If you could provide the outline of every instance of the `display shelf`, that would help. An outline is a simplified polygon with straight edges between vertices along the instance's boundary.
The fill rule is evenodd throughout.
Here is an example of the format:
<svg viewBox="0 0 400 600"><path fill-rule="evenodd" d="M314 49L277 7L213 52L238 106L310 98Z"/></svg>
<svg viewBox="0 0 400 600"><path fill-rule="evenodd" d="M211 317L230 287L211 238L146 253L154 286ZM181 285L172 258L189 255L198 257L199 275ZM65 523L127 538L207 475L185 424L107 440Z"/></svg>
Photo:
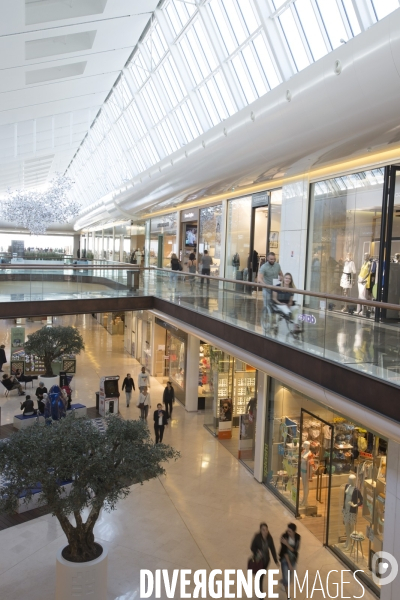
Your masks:
<svg viewBox="0 0 400 600"><path fill-rule="evenodd" d="M353 445L347 444L334 444L334 449L341 450L346 450L353 449Z"/></svg>

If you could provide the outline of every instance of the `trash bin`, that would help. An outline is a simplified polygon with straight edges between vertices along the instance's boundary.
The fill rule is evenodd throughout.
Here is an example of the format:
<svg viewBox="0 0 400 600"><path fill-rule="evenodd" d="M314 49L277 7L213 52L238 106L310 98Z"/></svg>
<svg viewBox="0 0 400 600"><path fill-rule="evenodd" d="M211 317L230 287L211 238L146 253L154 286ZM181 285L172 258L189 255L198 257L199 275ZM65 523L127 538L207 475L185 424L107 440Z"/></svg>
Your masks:
<svg viewBox="0 0 400 600"><path fill-rule="evenodd" d="M140 270L136 269L138 270L131 270L127 271L127 285L128 289L138 290L139 288L139 282Z"/></svg>
<svg viewBox="0 0 400 600"><path fill-rule="evenodd" d="M98 413L99 411L99 392L97 392L95 393L96 397L96 409Z"/></svg>

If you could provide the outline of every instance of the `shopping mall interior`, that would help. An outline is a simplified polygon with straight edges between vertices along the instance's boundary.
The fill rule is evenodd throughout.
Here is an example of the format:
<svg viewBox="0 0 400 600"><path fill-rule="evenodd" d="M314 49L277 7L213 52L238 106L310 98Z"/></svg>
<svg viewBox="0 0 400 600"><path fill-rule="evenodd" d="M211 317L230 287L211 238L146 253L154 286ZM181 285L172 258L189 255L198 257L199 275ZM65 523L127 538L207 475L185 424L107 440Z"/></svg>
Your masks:
<svg viewBox="0 0 400 600"><path fill-rule="evenodd" d="M343 584L339 596L389 600L399 599L400 517L400 223L400 0L53 0L1 1L0 193L0 599L67 600L92 596L99 600L132 600L142 597L141 570L252 570L256 581L272 552L271 538L262 538L260 524L266 522L279 553L277 598L334 597L334 585L327 591L327 576ZM310 590L287 589L286 571L310 578ZM110 451L97 471L92 467L96 441ZM83 443L88 466L65 465ZM105 461L125 451L112 465L131 470L115 480ZM96 476L81 490L82 472ZM67 443L69 431L87 432ZM173 597L156 589L146 597ZM76 537L90 523L94 533ZM124 426L125 436L107 445ZM47 446L53 435L61 449ZM136 388L127 392L130 373ZM313 585L319 574L325 589ZM172 412L166 399L174 397Z"/></svg>

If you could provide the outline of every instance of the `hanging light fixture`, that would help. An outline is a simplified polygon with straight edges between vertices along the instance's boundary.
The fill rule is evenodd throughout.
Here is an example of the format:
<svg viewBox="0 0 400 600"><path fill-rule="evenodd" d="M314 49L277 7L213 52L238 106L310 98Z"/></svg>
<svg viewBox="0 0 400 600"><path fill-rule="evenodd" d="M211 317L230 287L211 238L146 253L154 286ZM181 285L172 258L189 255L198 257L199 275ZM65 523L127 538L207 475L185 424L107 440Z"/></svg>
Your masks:
<svg viewBox="0 0 400 600"><path fill-rule="evenodd" d="M58 174L43 191L35 190L20 189L12 192L8 191L6 199L1 203L2 213L2 218L7 221L28 229L31 233L36 235L45 233L50 224L55 223L59 224L68 222L79 214L81 207L77 201L69 198L67 194L74 183L69 177Z"/></svg>

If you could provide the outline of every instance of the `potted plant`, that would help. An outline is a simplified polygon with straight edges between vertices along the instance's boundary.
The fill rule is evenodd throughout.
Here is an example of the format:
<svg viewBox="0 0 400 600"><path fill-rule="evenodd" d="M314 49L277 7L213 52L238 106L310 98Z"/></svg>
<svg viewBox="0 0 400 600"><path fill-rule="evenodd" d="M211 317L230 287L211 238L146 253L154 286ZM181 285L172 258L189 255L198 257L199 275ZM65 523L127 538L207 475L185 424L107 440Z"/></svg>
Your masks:
<svg viewBox="0 0 400 600"><path fill-rule="evenodd" d="M0 471L8 483L0 489L0 512L15 512L21 494L26 494L25 502L30 502L39 481L41 489L40 504L47 504L51 512L58 520L66 536L68 545L58 551L57 558L56 581L56 600L71 600L74 596L73 582L78 580L84 587L86 582L93 586L93 599L103 600L107 599L107 549L95 542L94 527L102 509L109 511L115 510L118 501L128 496L132 485L152 479L166 473L161 463L178 458L179 453L169 446L153 443L147 425L142 421L127 421L115 415L108 416L105 421L106 427L102 433L88 418L78 418L70 415L60 421L53 422L50 426L39 424L12 435L2 447L0 454ZM70 489L66 494L66 484Z"/></svg>
<svg viewBox="0 0 400 600"><path fill-rule="evenodd" d="M51 363L65 354L79 354L85 348L82 336L76 328L71 326L56 326L54 327L44 327L29 335L27 340L24 345L25 354L32 354L43 358L45 368L45 372L41 378L45 380L47 389L50 390L51 385L58 384L58 378L54 375Z"/></svg>

